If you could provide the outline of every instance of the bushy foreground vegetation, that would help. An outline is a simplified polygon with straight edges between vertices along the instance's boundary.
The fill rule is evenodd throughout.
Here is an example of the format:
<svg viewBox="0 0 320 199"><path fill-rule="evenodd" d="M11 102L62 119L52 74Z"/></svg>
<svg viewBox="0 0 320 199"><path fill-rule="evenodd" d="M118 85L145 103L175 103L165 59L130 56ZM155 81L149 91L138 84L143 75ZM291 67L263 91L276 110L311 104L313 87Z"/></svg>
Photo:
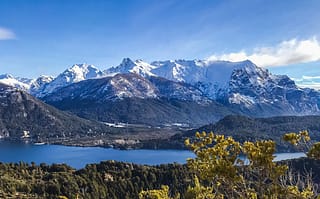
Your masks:
<svg viewBox="0 0 320 199"><path fill-rule="evenodd" d="M311 158L319 159L319 143L309 144L309 136L307 132L301 132L297 134L293 133L285 135L284 139L292 144L310 150L307 154L310 158L294 160L277 163L273 162L275 149L275 143L271 141L263 141L239 143L232 138L210 133L197 133L195 141L186 140L186 145L195 152L196 158L188 160L188 165L172 164L153 166L140 165L110 161L87 165L84 169L76 170L64 164L40 165L22 163L0 164L0 198L53 198L67 199L79 198L94 199L98 198L125 199L149 198L153 199L186 198L204 199L221 198L316 198L318 193L317 186L320 181L320 177L316 175L320 170L320 161ZM247 156L247 161L242 160L239 156ZM311 176L311 168L315 175Z"/></svg>
<svg viewBox="0 0 320 199"><path fill-rule="evenodd" d="M299 198L303 199L312 198L320 198L319 193L310 173L293 173L287 164L281 164L274 162L275 144L273 140L264 140L252 142L247 141L243 143L237 142L231 137L226 137L223 135L218 135L211 132L210 134L196 132L196 140L191 143L189 139L184 142L196 154L196 158L192 159L188 159L187 165L194 174L194 178L193 185L188 187L187 192L174 195L170 195L168 186L164 186L158 190L141 191L140 196L141 199L167 199L180 198L183 194L186 199L207 199L240 198L245 199L272 198ZM309 143L310 139L309 135L307 131L302 131L298 133L289 133L284 136L284 140L294 145L303 149L308 149L307 156L310 158L320 159L320 142L312 144Z"/></svg>

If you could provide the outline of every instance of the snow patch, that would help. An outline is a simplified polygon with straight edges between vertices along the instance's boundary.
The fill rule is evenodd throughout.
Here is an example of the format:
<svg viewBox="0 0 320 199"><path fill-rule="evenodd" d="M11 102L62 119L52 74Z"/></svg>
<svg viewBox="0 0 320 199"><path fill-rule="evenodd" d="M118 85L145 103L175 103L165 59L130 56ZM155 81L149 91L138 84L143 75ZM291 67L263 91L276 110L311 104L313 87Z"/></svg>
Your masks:
<svg viewBox="0 0 320 199"><path fill-rule="evenodd" d="M243 104L247 107L249 107L255 104L256 103L254 98L249 96L242 95L238 93L233 93L229 98L229 102L232 104Z"/></svg>
<svg viewBox="0 0 320 199"><path fill-rule="evenodd" d="M98 78L104 76L104 73L95 67L96 66L85 64L75 64L70 68L66 70L54 79L44 86L42 90L35 91L35 95L38 97L42 97L62 87L64 87L70 85L70 84L79 82L87 79Z"/></svg>
<svg viewBox="0 0 320 199"><path fill-rule="evenodd" d="M0 75L0 83L20 89L25 90L29 90L30 86L29 84L23 82L18 80L20 78L16 78L9 74L3 74L5 75Z"/></svg>

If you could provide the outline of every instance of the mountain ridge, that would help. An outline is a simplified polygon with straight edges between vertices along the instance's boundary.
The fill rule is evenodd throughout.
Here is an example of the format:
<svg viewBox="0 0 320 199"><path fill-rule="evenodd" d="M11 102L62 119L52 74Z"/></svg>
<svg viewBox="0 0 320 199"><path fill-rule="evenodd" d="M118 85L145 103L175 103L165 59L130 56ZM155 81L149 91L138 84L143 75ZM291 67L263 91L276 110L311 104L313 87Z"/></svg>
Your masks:
<svg viewBox="0 0 320 199"><path fill-rule="evenodd" d="M220 104L207 98L196 88L188 84L175 82L157 77L149 77L149 80L137 74L129 73L127 74L120 74L110 77L87 80L64 87L45 97L42 100L60 109L70 111L82 117L107 122L117 122L147 124L155 126L173 123L186 123L189 125L196 125L203 124L210 121L215 121L227 114L233 113Z"/></svg>
<svg viewBox="0 0 320 199"><path fill-rule="evenodd" d="M60 138L93 135L106 134L110 133L110 129L97 122L89 121L59 110L46 104L23 91L0 83L0 138L20 139L27 136L24 134L27 133L30 138L37 141L39 139L44 140L47 138Z"/></svg>
<svg viewBox="0 0 320 199"><path fill-rule="evenodd" d="M238 141L243 142L247 141L266 140L274 140L277 145L277 151L280 152L296 151L297 149L293 147L289 144L282 140L282 136L287 133L296 132L305 130L309 131L312 140L316 141L320 141L320 116L281 116L265 118L254 118L241 115L229 115L216 122L202 126L202 127L190 130L179 133L169 139L168 142L172 145L177 147L184 148L184 140L188 138L194 139L195 133L204 131L208 133L213 132L217 134L222 134L227 136L231 136Z"/></svg>
<svg viewBox="0 0 320 199"><path fill-rule="evenodd" d="M126 57L119 66L113 67L103 71L98 69L92 65L82 64L74 65L59 75L55 78L45 77L41 77L33 82L28 91L33 95L59 107L58 102L58 97L69 98L68 103L72 103L71 99L76 100L75 96L83 98L86 96L93 103L99 102L103 99L114 102L126 98L137 102L137 99L162 99L153 105L158 104L158 108L162 106L172 99L183 101L192 101L198 104L212 102L222 105L231 112L258 117L265 117L287 115L320 115L320 92L309 88L300 88L287 75L273 75L267 70L257 66L249 60L238 62L217 61L211 62L204 60L179 60L159 61L148 63L139 60L133 61ZM91 84L99 86L95 92L88 92L88 79ZM93 96L99 93L100 98ZM80 101L74 101L75 104ZM165 103L161 105L160 101Z"/></svg>

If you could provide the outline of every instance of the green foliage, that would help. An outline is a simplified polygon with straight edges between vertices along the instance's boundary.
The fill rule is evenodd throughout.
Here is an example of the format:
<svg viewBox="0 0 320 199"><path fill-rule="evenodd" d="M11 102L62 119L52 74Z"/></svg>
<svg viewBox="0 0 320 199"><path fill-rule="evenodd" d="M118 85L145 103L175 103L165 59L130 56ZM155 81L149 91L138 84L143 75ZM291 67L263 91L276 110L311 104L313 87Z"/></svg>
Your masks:
<svg viewBox="0 0 320 199"><path fill-rule="evenodd" d="M213 194L214 191L212 187L209 187L201 185L197 176L195 176L194 179L194 186L189 186L187 191L185 195L185 198L188 199L206 199L217 198L222 197L222 194L218 195L217 194Z"/></svg>
<svg viewBox="0 0 320 199"><path fill-rule="evenodd" d="M292 152L297 151L296 148L285 142L281 139L283 135L289 132L298 132L304 130L308 130L313 140L320 140L320 116L286 116L266 118L250 118L245 116L235 115L229 115L219 121L215 123L203 126L196 130L191 130L180 134L173 137L172 140L183 143L184 140L188 138L193 141L195 131L203 132L202 131L210 132L214 132L218 134L223 134L226 136L232 136L236 140L242 143L246 141L271 140L275 141L276 145L277 152L286 152L290 151Z"/></svg>
<svg viewBox="0 0 320 199"><path fill-rule="evenodd" d="M196 133L196 140L192 143L186 139L187 146L191 148L196 155L196 158L188 160L188 165L190 169L196 173L200 180L202 187L195 184L195 186L201 189L200 193L212 194L212 196L198 197L201 198L260 198L284 197L288 192L285 186L281 186L280 178L287 170L287 165L277 165L274 161L275 143L272 141L261 141L251 142L247 141L242 144L236 141L231 137L227 137L211 133L207 134L204 132L200 133ZM238 157L243 154L249 162L246 166L243 160ZM189 191L195 190L190 188Z"/></svg>
<svg viewBox="0 0 320 199"><path fill-rule="evenodd" d="M173 198L169 196L169 187L167 186L161 186L161 189L156 190L142 191L139 194L139 198L142 199L177 199L181 196L179 194Z"/></svg>
<svg viewBox="0 0 320 199"><path fill-rule="evenodd" d="M301 131L298 133L288 133L283 136L283 140L290 143L291 144L295 146L303 147L308 145L306 144L311 140L309 135L308 131L304 130L305 131Z"/></svg>
<svg viewBox="0 0 320 199"><path fill-rule="evenodd" d="M283 140L290 143L304 152L306 152L307 157L314 159L320 159L320 142L311 143L311 138L310 140L309 132L305 130L306 131L301 131L298 133L288 133L283 136Z"/></svg>
<svg viewBox="0 0 320 199"><path fill-rule="evenodd" d="M310 149L307 153L307 155L309 158L320 159L320 142L316 142L318 143L314 143Z"/></svg>
<svg viewBox="0 0 320 199"><path fill-rule="evenodd" d="M320 177L316 175L311 179L311 175L303 176L300 171L307 171L311 169L316 173L320 172L320 160L308 159L301 159L278 163L274 163L275 142L271 140L239 143L231 137L204 132L196 134L194 141L186 140L185 144L193 150L196 155L195 159L189 159L187 165L173 164L154 166L139 165L109 161L98 164L89 164L84 168L77 171L64 164L47 165L43 163L39 165L33 163L29 164L23 162L6 164L0 163L0 198L32 198L47 199L66 198L93 199L97 198L128 199L159 199L175 199L179 198L186 199L241 198L245 199L270 198L316 198L318 193L313 183L320 183ZM309 147L308 157L319 159L320 144L315 142L312 146L309 142L308 133L303 131L296 135L290 134L284 139L289 142L295 139L296 146L304 144ZM288 164L296 170L288 170ZM299 170L300 174L294 173ZM246 160L241 157L245 156Z"/></svg>
<svg viewBox="0 0 320 199"><path fill-rule="evenodd" d="M238 156L240 155L241 149L240 144L234 140L230 137L226 137L222 135L216 135L212 133L207 135L204 131L202 134L196 132L196 136L198 140L193 143L188 145L192 149L196 155L196 159L189 159L187 160L189 168L197 173L200 179L206 180L210 180L214 179L218 182L226 180L231 181L236 181L240 180L235 164L239 161ZM186 143L187 145L189 141L187 139ZM214 142L215 144L211 146Z"/></svg>
<svg viewBox="0 0 320 199"><path fill-rule="evenodd" d="M304 199L317 197L317 193L310 178L297 178L290 173L286 164L279 164L274 162L274 154L276 150L276 144L273 140L246 141L242 144L236 141L231 137L203 132L202 133L196 132L194 141L192 143L189 139L185 140L185 144L195 153L196 157L193 159L188 159L187 164L191 171L195 173L193 186L189 186L186 193L184 195L186 199L200 199L233 198L249 199L268 198L299 198ZM306 144L311 140L307 131L302 131L298 134L292 133L284 135L284 140L296 145ZM315 143L308 152L308 157L320 158L320 143ZM168 189L162 190L143 191L142 199L147 199L148 194L155 194L164 193L167 197ZM246 161L240 158L240 155L244 156Z"/></svg>
<svg viewBox="0 0 320 199"><path fill-rule="evenodd" d="M129 163L123 163L111 161L107 161L99 164L89 164L83 169L77 171L70 167L64 164L59 164L47 165L42 163L38 166L33 164L29 164L21 162L18 164L6 164L0 163L0 198L8 198L12 197L17 198L17 194L23 198L32 198L47 199L66 198L73 199L77 198L82 199L110 198L115 199L138 199L141 190L151 190L160 188L162 184L166 184L171 187L169 195L174 195L185 192L192 179L192 176L185 165L173 164L154 166L149 166L137 165Z"/></svg>

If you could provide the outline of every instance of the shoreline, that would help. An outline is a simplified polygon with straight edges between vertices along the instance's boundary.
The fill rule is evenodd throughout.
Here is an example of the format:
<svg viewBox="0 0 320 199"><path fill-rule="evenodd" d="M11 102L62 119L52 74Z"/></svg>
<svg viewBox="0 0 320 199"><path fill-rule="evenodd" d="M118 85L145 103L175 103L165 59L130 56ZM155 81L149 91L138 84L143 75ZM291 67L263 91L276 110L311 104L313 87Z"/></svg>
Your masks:
<svg viewBox="0 0 320 199"><path fill-rule="evenodd" d="M189 149L183 143L176 140L164 139L139 140L119 138L114 139L106 138L83 137L81 138L49 138L44 141L34 140L31 138L27 139L23 139L1 138L0 141L23 143L35 145L39 146L44 145L56 145L78 147L95 147L108 148L120 150L167 150L188 151ZM294 153L301 152L294 148L289 148L284 145L278 145L277 148L276 153Z"/></svg>

